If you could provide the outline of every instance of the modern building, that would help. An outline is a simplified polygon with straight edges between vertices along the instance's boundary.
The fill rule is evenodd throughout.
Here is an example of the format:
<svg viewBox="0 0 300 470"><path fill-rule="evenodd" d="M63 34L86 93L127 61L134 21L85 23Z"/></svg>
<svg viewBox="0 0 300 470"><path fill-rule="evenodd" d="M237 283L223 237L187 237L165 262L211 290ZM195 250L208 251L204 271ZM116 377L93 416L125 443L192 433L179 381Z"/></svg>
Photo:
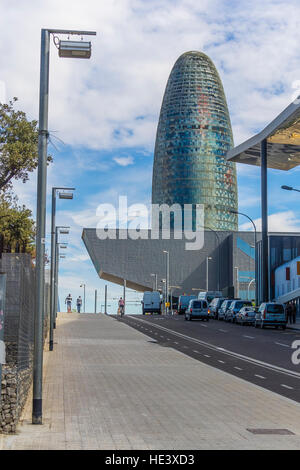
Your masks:
<svg viewBox="0 0 300 470"><path fill-rule="evenodd" d="M164 251L169 251L169 288L175 296L185 293L192 294L201 290L206 290L207 280L209 290L222 290L227 295L255 299L255 261L254 232L204 231L204 244L200 250L186 250L185 239L151 239L151 231L142 231L141 238L136 239L130 235L130 230L117 230L115 239L101 239L97 237L97 229L85 228L82 235L83 240L95 268L100 278L123 286L125 280L127 287L141 292L153 289L154 283L152 274L156 274L159 288L163 288L162 279L166 279L166 255ZM207 276L207 261L208 263L208 280Z"/></svg>
<svg viewBox="0 0 300 470"><path fill-rule="evenodd" d="M272 300L274 299L278 299L283 302L286 302L300 296L300 281L298 280L297 269L297 261L300 256L300 233L278 233L269 234L268 239L268 249L269 255L268 259L269 283L269 291L268 298ZM258 290L258 299L262 301L262 271L261 266L262 258L261 254L262 248L260 240L257 247L258 267L258 280L257 284ZM286 275L286 268L289 268L290 274L290 279L284 279ZM295 290L299 289L296 297L294 297Z"/></svg>
<svg viewBox="0 0 300 470"><path fill-rule="evenodd" d="M204 204L204 225L214 230L238 230L237 215L230 212L231 209L237 210L237 187L235 163L226 160L226 154L233 144L233 140L230 119L223 87L218 73L212 61L203 52L191 51L181 55L175 63L168 80L162 104L157 131L155 149L153 172L152 199L153 204L166 204L170 206L176 203L183 207L184 204ZM194 216L193 221L193 230L198 228Z"/></svg>

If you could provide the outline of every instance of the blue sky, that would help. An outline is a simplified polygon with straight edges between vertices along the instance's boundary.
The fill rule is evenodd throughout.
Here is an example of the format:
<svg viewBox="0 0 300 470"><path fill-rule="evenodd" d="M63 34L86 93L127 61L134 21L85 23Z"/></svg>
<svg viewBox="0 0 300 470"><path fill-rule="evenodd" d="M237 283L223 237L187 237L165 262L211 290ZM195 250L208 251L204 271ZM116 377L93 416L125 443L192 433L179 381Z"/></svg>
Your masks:
<svg viewBox="0 0 300 470"><path fill-rule="evenodd" d="M48 198L47 239L49 243L51 186L76 186L74 201L57 200L57 224L71 226L67 257L60 262L60 300L71 292L74 298L81 293L80 283L85 282L87 286L87 309L92 311L94 290L98 288L99 308L103 300L104 285L95 272L81 239L82 227L95 227L97 222L96 209L100 203L115 203L119 194L128 196L129 203L150 203L153 155L156 128L164 90L171 69L178 56L187 50L201 50L211 57L219 72L224 86L232 122L235 145L240 143L261 129L291 102L300 78L300 6L298 1L268 0L264 1L187 0L87 0L83 3L79 0L29 0L22 2L15 0L0 0L0 100L18 96L20 106L32 120L38 116L38 97L40 30L44 27L96 30L98 35L93 39L92 59L88 61L58 59L55 45L51 42L49 121L49 127L55 147L48 145L55 162L48 168ZM269 170L269 209L271 230L300 230L299 194L281 191L281 183L300 187L299 168L286 172ZM259 168L238 165L239 209L255 219L259 226L260 210L260 183ZM35 212L36 202L36 174L25 185L16 181L15 188L20 200ZM111 299L123 294L120 287L109 284L109 295ZM241 229L251 229L246 219L240 218Z"/></svg>

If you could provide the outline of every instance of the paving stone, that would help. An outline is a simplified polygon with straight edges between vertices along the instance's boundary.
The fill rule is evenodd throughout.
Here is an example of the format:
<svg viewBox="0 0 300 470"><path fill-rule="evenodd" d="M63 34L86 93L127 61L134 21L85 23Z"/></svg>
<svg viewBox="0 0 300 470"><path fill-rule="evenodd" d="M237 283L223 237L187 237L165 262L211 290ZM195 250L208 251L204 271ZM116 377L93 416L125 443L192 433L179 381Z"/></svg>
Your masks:
<svg viewBox="0 0 300 470"><path fill-rule="evenodd" d="M43 426L31 426L31 398L27 401L16 435L0 437L0 449L178 449L298 449L300 445L300 406L296 403L197 361L173 349L152 343L150 338L124 324L104 315L76 314L59 314L55 334L55 351L44 353ZM255 435L246 430L254 428L269 429L277 428L290 430L295 435Z"/></svg>

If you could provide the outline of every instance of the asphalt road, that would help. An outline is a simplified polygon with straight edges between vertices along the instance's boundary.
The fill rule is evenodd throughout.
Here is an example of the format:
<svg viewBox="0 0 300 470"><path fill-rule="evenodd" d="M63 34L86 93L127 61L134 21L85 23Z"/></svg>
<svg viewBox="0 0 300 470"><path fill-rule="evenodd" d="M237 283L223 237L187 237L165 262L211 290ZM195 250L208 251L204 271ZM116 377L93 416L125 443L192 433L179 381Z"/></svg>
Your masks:
<svg viewBox="0 0 300 470"><path fill-rule="evenodd" d="M300 365L293 365L291 358L292 354L295 350L291 348L293 341L300 340L300 331L290 330L276 330L272 328L258 329L248 326L244 326L213 320L206 322L199 320L194 320L190 322L184 320L184 316L161 316L126 315L122 317L115 317L121 321L142 332L157 342L160 346L171 347L202 362L236 376L298 402L300 402Z"/></svg>

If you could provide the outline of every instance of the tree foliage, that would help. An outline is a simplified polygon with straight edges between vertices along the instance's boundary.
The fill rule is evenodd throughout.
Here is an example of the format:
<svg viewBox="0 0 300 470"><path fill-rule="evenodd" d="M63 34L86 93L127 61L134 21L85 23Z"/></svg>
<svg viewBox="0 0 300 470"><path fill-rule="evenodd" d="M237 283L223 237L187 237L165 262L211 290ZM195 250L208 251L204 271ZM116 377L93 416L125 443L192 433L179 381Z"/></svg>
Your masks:
<svg viewBox="0 0 300 470"><path fill-rule="evenodd" d="M38 134L37 121L28 121L26 115L23 111L17 111L13 108L18 98L14 98L7 104L0 103L0 192L10 187L13 179L25 182L28 180L28 174L36 168L38 163ZM47 160L51 160L50 155Z"/></svg>
<svg viewBox="0 0 300 470"><path fill-rule="evenodd" d="M21 251L30 253L34 252L35 223L34 222L31 211L23 205L21 206L17 205L16 200L0 196L0 230L2 247L3 251Z"/></svg>

